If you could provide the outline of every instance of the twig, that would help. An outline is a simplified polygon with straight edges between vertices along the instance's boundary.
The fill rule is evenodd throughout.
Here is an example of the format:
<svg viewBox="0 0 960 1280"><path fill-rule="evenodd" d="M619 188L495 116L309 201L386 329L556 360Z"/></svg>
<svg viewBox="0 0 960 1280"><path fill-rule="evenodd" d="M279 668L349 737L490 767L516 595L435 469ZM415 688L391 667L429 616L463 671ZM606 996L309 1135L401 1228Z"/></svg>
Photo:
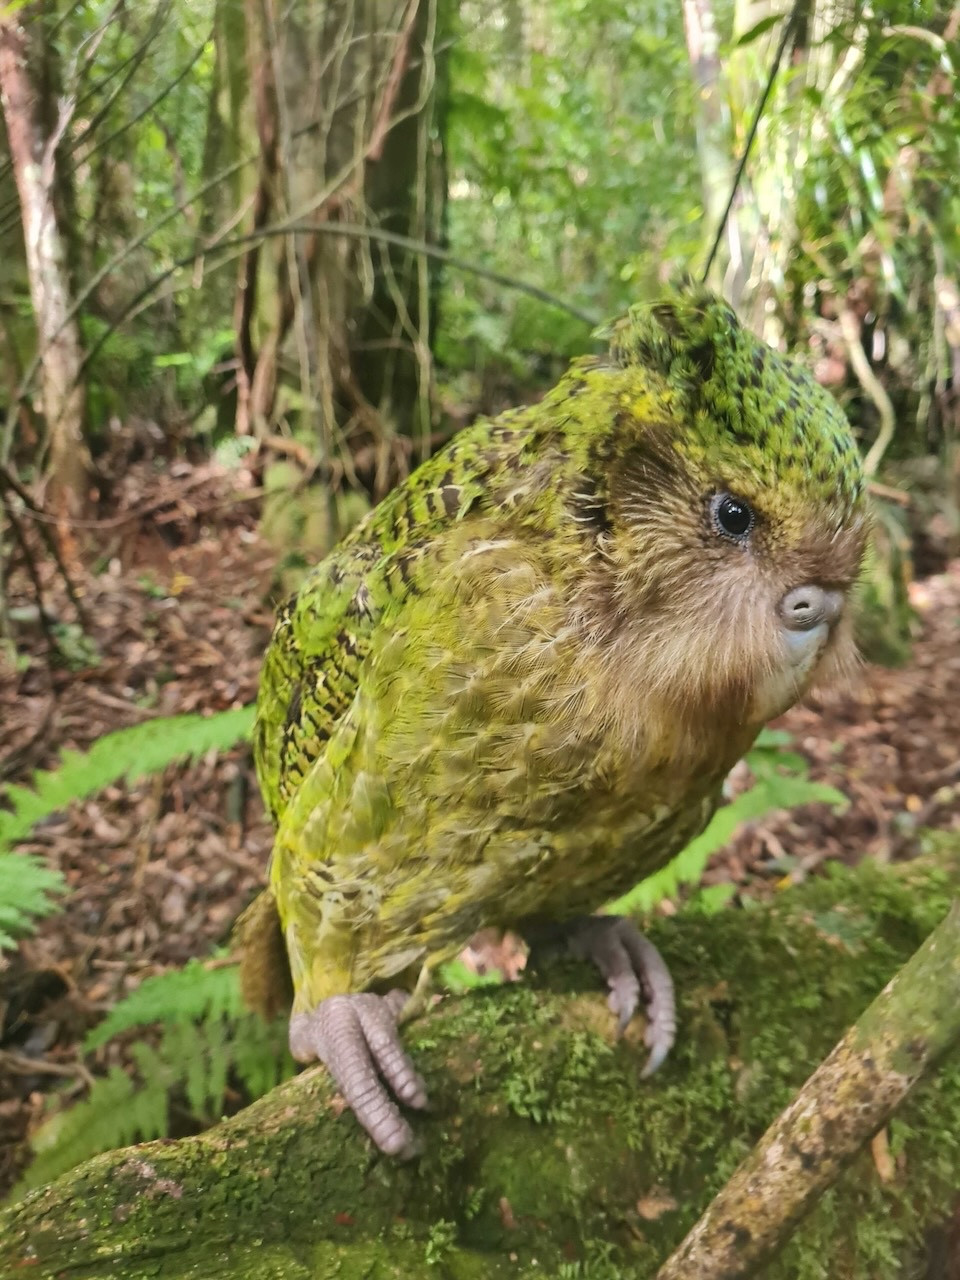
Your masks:
<svg viewBox="0 0 960 1280"><path fill-rule="evenodd" d="M39 1074L80 1079L88 1089L94 1085L94 1078L87 1068L80 1062L66 1063L57 1063L29 1057L12 1051L0 1050L0 1064L13 1074L24 1075Z"/></svg>
<svg viewBox="0 0 960 1280"><path fill-rule="evenodd" d="M46 515L8 467L0 462L0 493L5 488L14 493L20 500L28 512L35 518L42 537L47 549L53 558L64 581L69 597L84 628L89 630L89 618L79 596L57 542L49 526L56 521Z"/></svg>
<svg viewBox="0 0 960 1280"><path fill-rule="evenodd" d="M740 1280L755 1275L787 1239L797 1224L868 1140L880 1130L924 1073L960 1036L960 903L954 903L951 911L832 1051L734 1174L686 1238L658 1272L655 1280Z"/></svg>
<svg viewBox="0 0 960 1280"><path fill-rule="evenodd" d="M887 500L905 508L910 507L912 500L910 494L903 490L895 488L871 479L867 485L868 492L874 496Z"/></svg>

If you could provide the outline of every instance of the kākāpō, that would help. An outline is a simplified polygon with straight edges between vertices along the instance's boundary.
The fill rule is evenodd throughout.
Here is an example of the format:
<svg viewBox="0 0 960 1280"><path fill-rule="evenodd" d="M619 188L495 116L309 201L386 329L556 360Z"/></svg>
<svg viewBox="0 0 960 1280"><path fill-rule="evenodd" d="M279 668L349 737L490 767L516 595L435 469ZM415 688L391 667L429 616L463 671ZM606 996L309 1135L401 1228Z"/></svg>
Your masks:
<svg viewBox="0 0 960 1280"><path fill-rule="evenodd" d="M745 331L728 305L698 287L683 287L611 325L607 355L578 359L541 403L471 425L403 482L317 566L279 615L261 678L254 751L262 790L277 827L268 889L242 922L244 987L254 1005L268 1006L292 977L291 1049L298 1060L322 1059L362 1125L384 1151L406 1155L416 1145L399 1105L425 1106L425 1089L398 1036L398 1014L437 964L457 953L478 928L495 924L538 936L551 929L597 963L609 986L611 1007L624 1027L644 995L651 1070L662 1061L675 1035L673 988L666 967L651 944L626 919L590 914L665 864L710 821L726 775L764 725L817 682L835 678L854 658L846 600L862 558L867 523L861 465L845 416L810 374Z"/></svg>

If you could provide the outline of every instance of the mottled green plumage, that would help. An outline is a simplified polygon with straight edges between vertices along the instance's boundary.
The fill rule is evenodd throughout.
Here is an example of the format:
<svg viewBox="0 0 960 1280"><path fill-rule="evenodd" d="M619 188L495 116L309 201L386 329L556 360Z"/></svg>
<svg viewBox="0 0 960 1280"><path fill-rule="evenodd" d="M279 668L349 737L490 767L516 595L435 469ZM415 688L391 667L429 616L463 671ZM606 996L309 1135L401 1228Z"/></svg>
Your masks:
<svg viewBox="0 0 960 1280"><path fill-rule="evenodd" d="M609 357L580 359L542 403L466 429L384 500L312 573L297 596L281 610L263 673L255 745L258 774L278 830L270 873L294 978L295 1008L413 974L457 951L477 927L590 912L662 865L709 821L725 775L773 709L754 691L772 671L765 621L747 621L751 599L765 585L813 579L849 585L860 555L863 481L844 415L809 375L744 332L727 306L693 289L634 310L611 328ZM734 491L758 513L749 550L718 537L709 513L710 494Z"/></svg>
<svg viewBox="0 0 960 1280"><path fill-rule="evenodd" d="M726 439L740 447L740 469L770 485L792 486L825 497L837 492L852 505L861 499L863 484L861 462L844 415L803 367L773 352L740 325L733 310L720 301L705 305L703 292L692 290L657 306L637 307L610 329L611 352L619 362L660 370L676 396L674 404L690 423L684 446L690 457L700 460Z"/></svg>

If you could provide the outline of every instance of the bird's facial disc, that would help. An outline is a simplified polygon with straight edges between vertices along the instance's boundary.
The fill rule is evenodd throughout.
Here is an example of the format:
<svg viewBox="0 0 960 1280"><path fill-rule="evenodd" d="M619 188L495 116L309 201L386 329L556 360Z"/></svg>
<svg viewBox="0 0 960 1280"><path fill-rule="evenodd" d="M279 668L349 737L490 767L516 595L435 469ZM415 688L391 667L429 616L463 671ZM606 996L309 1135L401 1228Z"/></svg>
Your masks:
<svg viewBox="0 0 960 1280"><path fill-rule="evenodd" d="M752 617L745 630L755 641L748 705L749 719L760 722L777 716L798 700L825 669L828 650L843 668L845 655L850 653L849 628L841 628L847 597L847 585L855 576L861 538L855 520L848 531L837 527L835 517L825 513L819 520L804 508L791 525L775 517L777 494L769 504L720 487L706 500L707 534L723 557L722 567L714 560L714 571L732 583L739 582L737 595Z"/></svg>
<svg viewBox="0 0 960 1280"><path fill-rule="evenodd" d="M786 591L777 603L776 611L782 663L776 666L761 680L755 695L755 712L759 718L769 719L781 712L805 692L826 649L835 628L842 618L846 601L846 592L812 583L807 583Z"/></svg>

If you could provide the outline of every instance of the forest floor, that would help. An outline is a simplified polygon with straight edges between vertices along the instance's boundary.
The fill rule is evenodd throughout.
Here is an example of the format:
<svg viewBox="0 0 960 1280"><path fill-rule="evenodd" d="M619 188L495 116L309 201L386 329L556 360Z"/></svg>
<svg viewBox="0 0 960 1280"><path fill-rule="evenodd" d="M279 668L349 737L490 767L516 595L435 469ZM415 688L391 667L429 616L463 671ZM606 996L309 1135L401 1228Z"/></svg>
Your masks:
<svg viewBox="0 0 960 1280"><path fill-rule="evenodd" d="M227 942L232 922L263 880L271 841L247 747L178 767L134 786L116 785L43 823L25 845L61 870L70 888L61 910L0 967L0 1196L16 1174L23 1138L40 1117L50 1091L64 1087L80 1095L90 1074L79 1048L84 1032L141 980ZM84 640L52 565L44 565L47 605L70 663L50 666L44 632L30 616L27 587L15 578L10 586L20 623L16 641L23 660L17 673L0 674L0 783L26 780L33 769L51 765L62 747L83 749L104 733L159 715L220 710L252 701L275 602L276 554L259 536L251 509L232 492L232 477L214 466L184 467L163 474L129 476L129 506L97 529L100 572L82 584L90 625ZM899 859L915 854L926 829L960 829L960 561L912 587L919 622L912 662L900 671L865 666L852 690L810 700L778 721L810 764L810 776L833 784L851 800L842 814L819 805L773 814L749 826L710 864L708 882L732 881L740 893L767 894L808 874L826 860ZM492 949L485 958L513 965L514 953Z"/></svg>

